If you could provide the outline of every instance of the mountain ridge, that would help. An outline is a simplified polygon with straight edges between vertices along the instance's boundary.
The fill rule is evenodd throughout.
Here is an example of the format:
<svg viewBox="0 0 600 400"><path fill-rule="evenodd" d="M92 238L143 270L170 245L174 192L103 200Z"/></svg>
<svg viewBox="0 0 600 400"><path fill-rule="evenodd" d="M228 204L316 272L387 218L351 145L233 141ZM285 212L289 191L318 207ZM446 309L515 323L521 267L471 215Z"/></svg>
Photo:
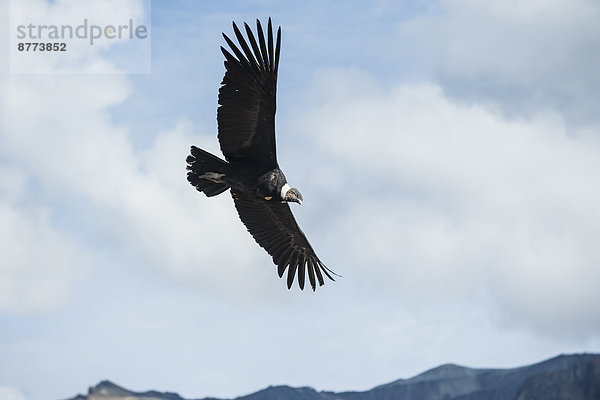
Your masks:
<svg viewBox="0 0 600 400"><path fill-rule="evenodd" d="M250 394L237 397L232 400L410 400L575 400L600 400L600 354L583 353L581 354L563 354L534 364L512 368L472 368L454 364L445 364L432 368L410 378L394 380L365 391L350 391L344 392L318 391L310 387L293 387L285 385L271 386ZM176 393L154 391L134 392L124 388L108 380L104 380L89 389L87 395L80 394L66 400L187 400ZM231 400L207 397L199 400Z"/></svg>

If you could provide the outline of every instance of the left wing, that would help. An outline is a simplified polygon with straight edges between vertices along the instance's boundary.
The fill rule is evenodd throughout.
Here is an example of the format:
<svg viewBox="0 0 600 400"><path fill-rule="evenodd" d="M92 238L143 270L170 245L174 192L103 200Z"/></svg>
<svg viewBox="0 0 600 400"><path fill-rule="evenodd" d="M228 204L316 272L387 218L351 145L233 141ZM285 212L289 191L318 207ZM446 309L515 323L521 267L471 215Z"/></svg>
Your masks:
<svg viewBox="0 0 600 400"><path fill-rule="evenodd" d="M223 35L233 54L221 47L222 52L226 59L225 63L226 71L219 93L218 101L220 106L217 111L218 129L218 137L223 154L228 161L250 159L271 168L277 167L276 154L275 133L276 89L281 37L281 28L278 29L275 50L273 48L273 34L271 22L269 17L267 43L260 23L257 19L258 44L248 24L244 26L250 43L250 47L234 22L233 28L241 50L224 34Z"/></svg>
<svg viewBox="0 0 600 400"><path fill-rule="evenodd" d="M308 276L311 287L315 290L317 280L320 286L324 284L323 274L333 281L335 273L326 267L319 259L296 222L288 204L277 201L264 201L232 189L231 193L240 218L256 241L261 246L272 256L274 262L278 267L278 273L281 278L287 268L287 287L291 288L297 270L299 288L304 289L306 271L308 272Z"/></svg>

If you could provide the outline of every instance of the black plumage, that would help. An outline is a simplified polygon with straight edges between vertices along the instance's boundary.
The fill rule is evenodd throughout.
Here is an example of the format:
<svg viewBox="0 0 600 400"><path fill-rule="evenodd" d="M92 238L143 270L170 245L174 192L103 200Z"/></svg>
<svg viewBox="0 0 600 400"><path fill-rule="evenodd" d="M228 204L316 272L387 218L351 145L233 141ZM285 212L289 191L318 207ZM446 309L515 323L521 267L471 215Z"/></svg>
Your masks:
<svg viewBox="0 0 600 400"><path fill-rule="evenodd" d="M306 274L313 291L318 285L324 285L324 275L332 280L335 274L321 262L294 218L288 202L302 203L302 197L297 189L289 187L285 176L278 166L276 154L275 131L276 91L281 39L281 27L277 31L275 42L270 18L269 18L266 39L261 24L257 19L257 41L249 26L244 24L248 42L234 22L233 28L239 47L226 34L222 34L231 51L221 47L224 56L226 72L219 91L217 116L218 126L218 138L225 160L193 146L187 159L188 181L198 190L210 198L230 189L238 215L258 244L271 255L281 278L287 272L287 287L291 287L297 274L299 287L304 289Z"/></svg>

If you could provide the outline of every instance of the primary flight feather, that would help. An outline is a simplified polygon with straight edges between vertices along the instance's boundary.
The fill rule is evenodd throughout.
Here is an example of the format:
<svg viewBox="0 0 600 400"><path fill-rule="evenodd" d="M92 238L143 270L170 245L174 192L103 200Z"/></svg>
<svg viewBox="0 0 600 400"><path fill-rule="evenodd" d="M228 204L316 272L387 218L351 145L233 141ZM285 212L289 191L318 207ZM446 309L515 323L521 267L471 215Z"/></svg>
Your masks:
<svg viewBox="0 0 600 400"><path fill-rule="evenodd" d="M318 285L324 285L324 275L332 280L335 274L321 262L294 218L288 203L293 202L301 204L303 200L299 190L290 187L277 162L275 136L276 91L282 29L278 28L275 43L271 22L269 18L266 39L261 23L257 20L257 40L249 26L244 24L247 40L234 22L233 29L239 48L225 33L223 36L230 50L220 47L225 59L226 72L219 91L217 116L219 144L225 160L193 146L187 160L187 179L198 190L210 198L230 189L238 215L258 244L271 255L281 278L287 272L287 287L291 287L296 276L300 289L304 288L306 277L314 291Z"/></svg>

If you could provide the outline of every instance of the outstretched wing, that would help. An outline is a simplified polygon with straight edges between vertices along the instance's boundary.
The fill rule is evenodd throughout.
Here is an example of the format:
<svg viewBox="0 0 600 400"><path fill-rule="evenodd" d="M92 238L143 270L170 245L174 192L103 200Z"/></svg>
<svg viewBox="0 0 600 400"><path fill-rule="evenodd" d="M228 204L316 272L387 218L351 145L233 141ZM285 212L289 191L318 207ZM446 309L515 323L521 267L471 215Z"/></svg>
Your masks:
<svg viewBox="0 0 600 400"><path fill-rule="evenodd" d="M288 269L287 280L287 287L291 288L296 272L298 272L298 284L303 290L305 282L305 271L307 271L310 284L315 291L317 280L320 286L324 284L323 274L333 281L335 273L326 267L319 259L296 222L288 204L277 201L263 201L232 189L231 193L240 218L256 241L261 246L272 256L274 262L278 267L278 273L281 278Z"/></svg>
<svg viewBox="0 0 600 400"><path fill-rule="evenodd" d="M281 36L281 28L278 28L275 52L273 48L273 33L270 17L268 23L268 39L267 43L260 23L257 19L257 28L258 44L248 24L244 24L250 47L234 22L233 28L241 50L224 34L223 35L233 54L222 47L220 48L226 59L225 64L226 71L219 93L218 101L220 105L217 112L218 128L218 137L223 154L228 161L249 159L273 168L277 166L275 138L276 88Z"/></svg>

